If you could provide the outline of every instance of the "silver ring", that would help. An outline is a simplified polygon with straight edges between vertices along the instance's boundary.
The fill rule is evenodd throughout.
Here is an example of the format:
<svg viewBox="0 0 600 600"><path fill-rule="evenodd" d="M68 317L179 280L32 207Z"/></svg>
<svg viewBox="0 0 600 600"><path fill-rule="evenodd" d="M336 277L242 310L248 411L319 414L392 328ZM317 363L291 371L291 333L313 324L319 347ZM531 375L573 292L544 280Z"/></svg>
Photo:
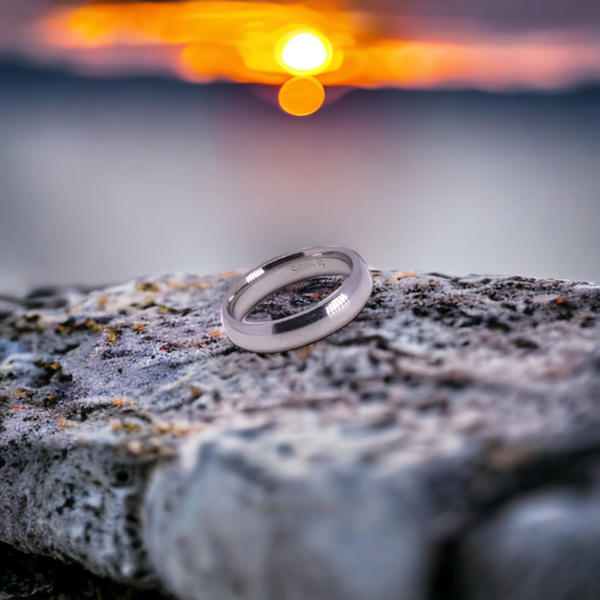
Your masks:
<svg viewBox="0 0 600 600"><path fill-rule="evenodd" d="M356 252L342 247L324 246L304 249L270 260L240 277L228 292L221 305L221 315L223 326L230 340L238 347L256 352L265 353L279 352L304 346L323 338L345 326L359 314L371 295L373 283L368 267ZM339 288L327 297L308 309L284 318L263 322L250 322L245 319L259 303L275 292L288 286L318 276L342 276L346 277Z"/></svg>

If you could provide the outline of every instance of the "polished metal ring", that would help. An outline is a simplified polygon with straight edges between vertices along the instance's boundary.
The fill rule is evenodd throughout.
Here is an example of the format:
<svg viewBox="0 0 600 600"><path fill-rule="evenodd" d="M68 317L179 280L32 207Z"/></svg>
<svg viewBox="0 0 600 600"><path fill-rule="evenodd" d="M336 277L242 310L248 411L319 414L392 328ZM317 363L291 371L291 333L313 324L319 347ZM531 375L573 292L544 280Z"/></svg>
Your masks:
<svg viewBox="0 0 600 600"><path fill-rule="evenodd" d="M345 326L359 314L371 295L373 283L368 267L356 252L342 247L332 246L324 246L304 249L270 260L240 277L228 292L221 305L221 316L224 329L230 340L238 347L256 352L265 353L279 352L304 346L323 338ZM327 297L307 309L287 317L271 321L253 322L246 320L250 312L262 301L275 292L288 286L318 276L345 276L341 286Z"/></svg>

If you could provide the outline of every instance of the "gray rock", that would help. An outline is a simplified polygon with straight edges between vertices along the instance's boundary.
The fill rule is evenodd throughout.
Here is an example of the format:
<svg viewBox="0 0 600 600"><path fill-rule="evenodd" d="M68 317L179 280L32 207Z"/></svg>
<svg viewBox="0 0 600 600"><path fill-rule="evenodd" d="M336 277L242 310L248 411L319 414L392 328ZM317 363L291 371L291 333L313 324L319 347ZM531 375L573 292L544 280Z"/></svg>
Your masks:
<svg viewBox="0 0 600 600"><path fill-rule="evenodd" d="M250 444L245 440L204 441L192 454L189 469L166 469L154 481L147 499L147 542L154 563L165 580L174 582L177 595L184 598L244 598L264 600L281 598L327 600L333 598L391 600L402 590L406 598L420 598L424 592L428 562L428 540L425 511L413 477L393 472L387 475L373 473L368 464L321 459L317 452L303 453L303 439L294 435L275 436ZM190 536L190 523L198 524ZM299 448L290 456L288 448Z"/></svg>
<svg viewBox="0 0 600 600"><path fill-rule="evenodd" d="M440 275L375 272L373 297L359 317L343 330L309 347L273 355L259 355L234 348L220 329L218 307L231 277L166 276L90 292L67 290L0 302L0 540L24 551L79 563L92 572L129 585L167 588L183 599L258 599L343 598L363 600L422 599L441 584L445 549L505 502L573 471L590 486L596 476L589 459L600 455L600 287L584 283L504 277L451 278ZM278 317L317 301L336 283L327 278L294 287L272 298L256 310L255 318Z"/></svg>
<svg viewBox="0 0 600 600"><path fill-rule="evenodd" d="M517 500L490 521L467 536L463 545L462 560L467 600L565 600L576 598L583 600L594 600L600 597L600 499L596 496L589 497L569 491L543 493L533 497Z"/></svg>

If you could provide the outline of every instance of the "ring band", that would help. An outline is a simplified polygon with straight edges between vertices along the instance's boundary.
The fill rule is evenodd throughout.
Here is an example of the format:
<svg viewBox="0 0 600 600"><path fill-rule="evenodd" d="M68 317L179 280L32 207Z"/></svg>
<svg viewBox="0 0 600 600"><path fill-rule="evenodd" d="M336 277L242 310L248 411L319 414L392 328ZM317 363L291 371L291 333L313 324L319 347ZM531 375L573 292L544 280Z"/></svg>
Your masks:
<svg viewBox="0 0 600 600"><path fill-rule="evenodd" d="M256 352L265 353L279 352L307 345L325 337L345 326L359 314L371 295L373 283L368 267L356 252L342 247L324 246L304 249L270 260L240 277L228 292L221 305L221 315L223 326L230 340L238 347ZM346 276L341 286L320 302L298 313L277 320L262 322L250 322L245 319L259 303L275 292L288 286L318 276Z"/></svg>

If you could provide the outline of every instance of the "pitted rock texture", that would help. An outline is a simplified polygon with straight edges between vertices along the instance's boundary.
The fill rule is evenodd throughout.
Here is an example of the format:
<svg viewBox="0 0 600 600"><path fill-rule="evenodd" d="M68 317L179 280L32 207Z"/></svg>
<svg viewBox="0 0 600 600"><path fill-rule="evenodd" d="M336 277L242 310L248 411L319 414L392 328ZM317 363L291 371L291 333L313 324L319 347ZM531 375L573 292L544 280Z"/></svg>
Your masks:
<svg viewBox="0 0 600 600"><path fill-rule="evenodd" d="M563 493L584 494L593 514L600 455L600 285L513 277L449 277L437 274L374 272L374 292L363 313L343 330L306 348L267 356L236 349L222 333L218 307L235 273L218 277L164 276L95 291L51 290L22 299L0 301L0 540L21 550L79 563L94 573L129 585L166 588L183 599L295 599L398 600L458 597L511 597L512 560L529 557L528 598L546 598L543 573L553 572L554 560L531 535L501 544L517 528L510 506L535 492L542 507ZM262 304L252 318L276 318L320 300L336 283L329 277L290 287ZM591 529L578 551L589 554L600 536ZM570 582L553 587L556 599L582 586ZM545 529L546 543L564 538L564 527ZM498 543L497 552L486 555L480 548ZM477 556L485 568L469 571ZM578 569L593 579L597 569ZM566 579L580 577L567 569Z"/></svg>

